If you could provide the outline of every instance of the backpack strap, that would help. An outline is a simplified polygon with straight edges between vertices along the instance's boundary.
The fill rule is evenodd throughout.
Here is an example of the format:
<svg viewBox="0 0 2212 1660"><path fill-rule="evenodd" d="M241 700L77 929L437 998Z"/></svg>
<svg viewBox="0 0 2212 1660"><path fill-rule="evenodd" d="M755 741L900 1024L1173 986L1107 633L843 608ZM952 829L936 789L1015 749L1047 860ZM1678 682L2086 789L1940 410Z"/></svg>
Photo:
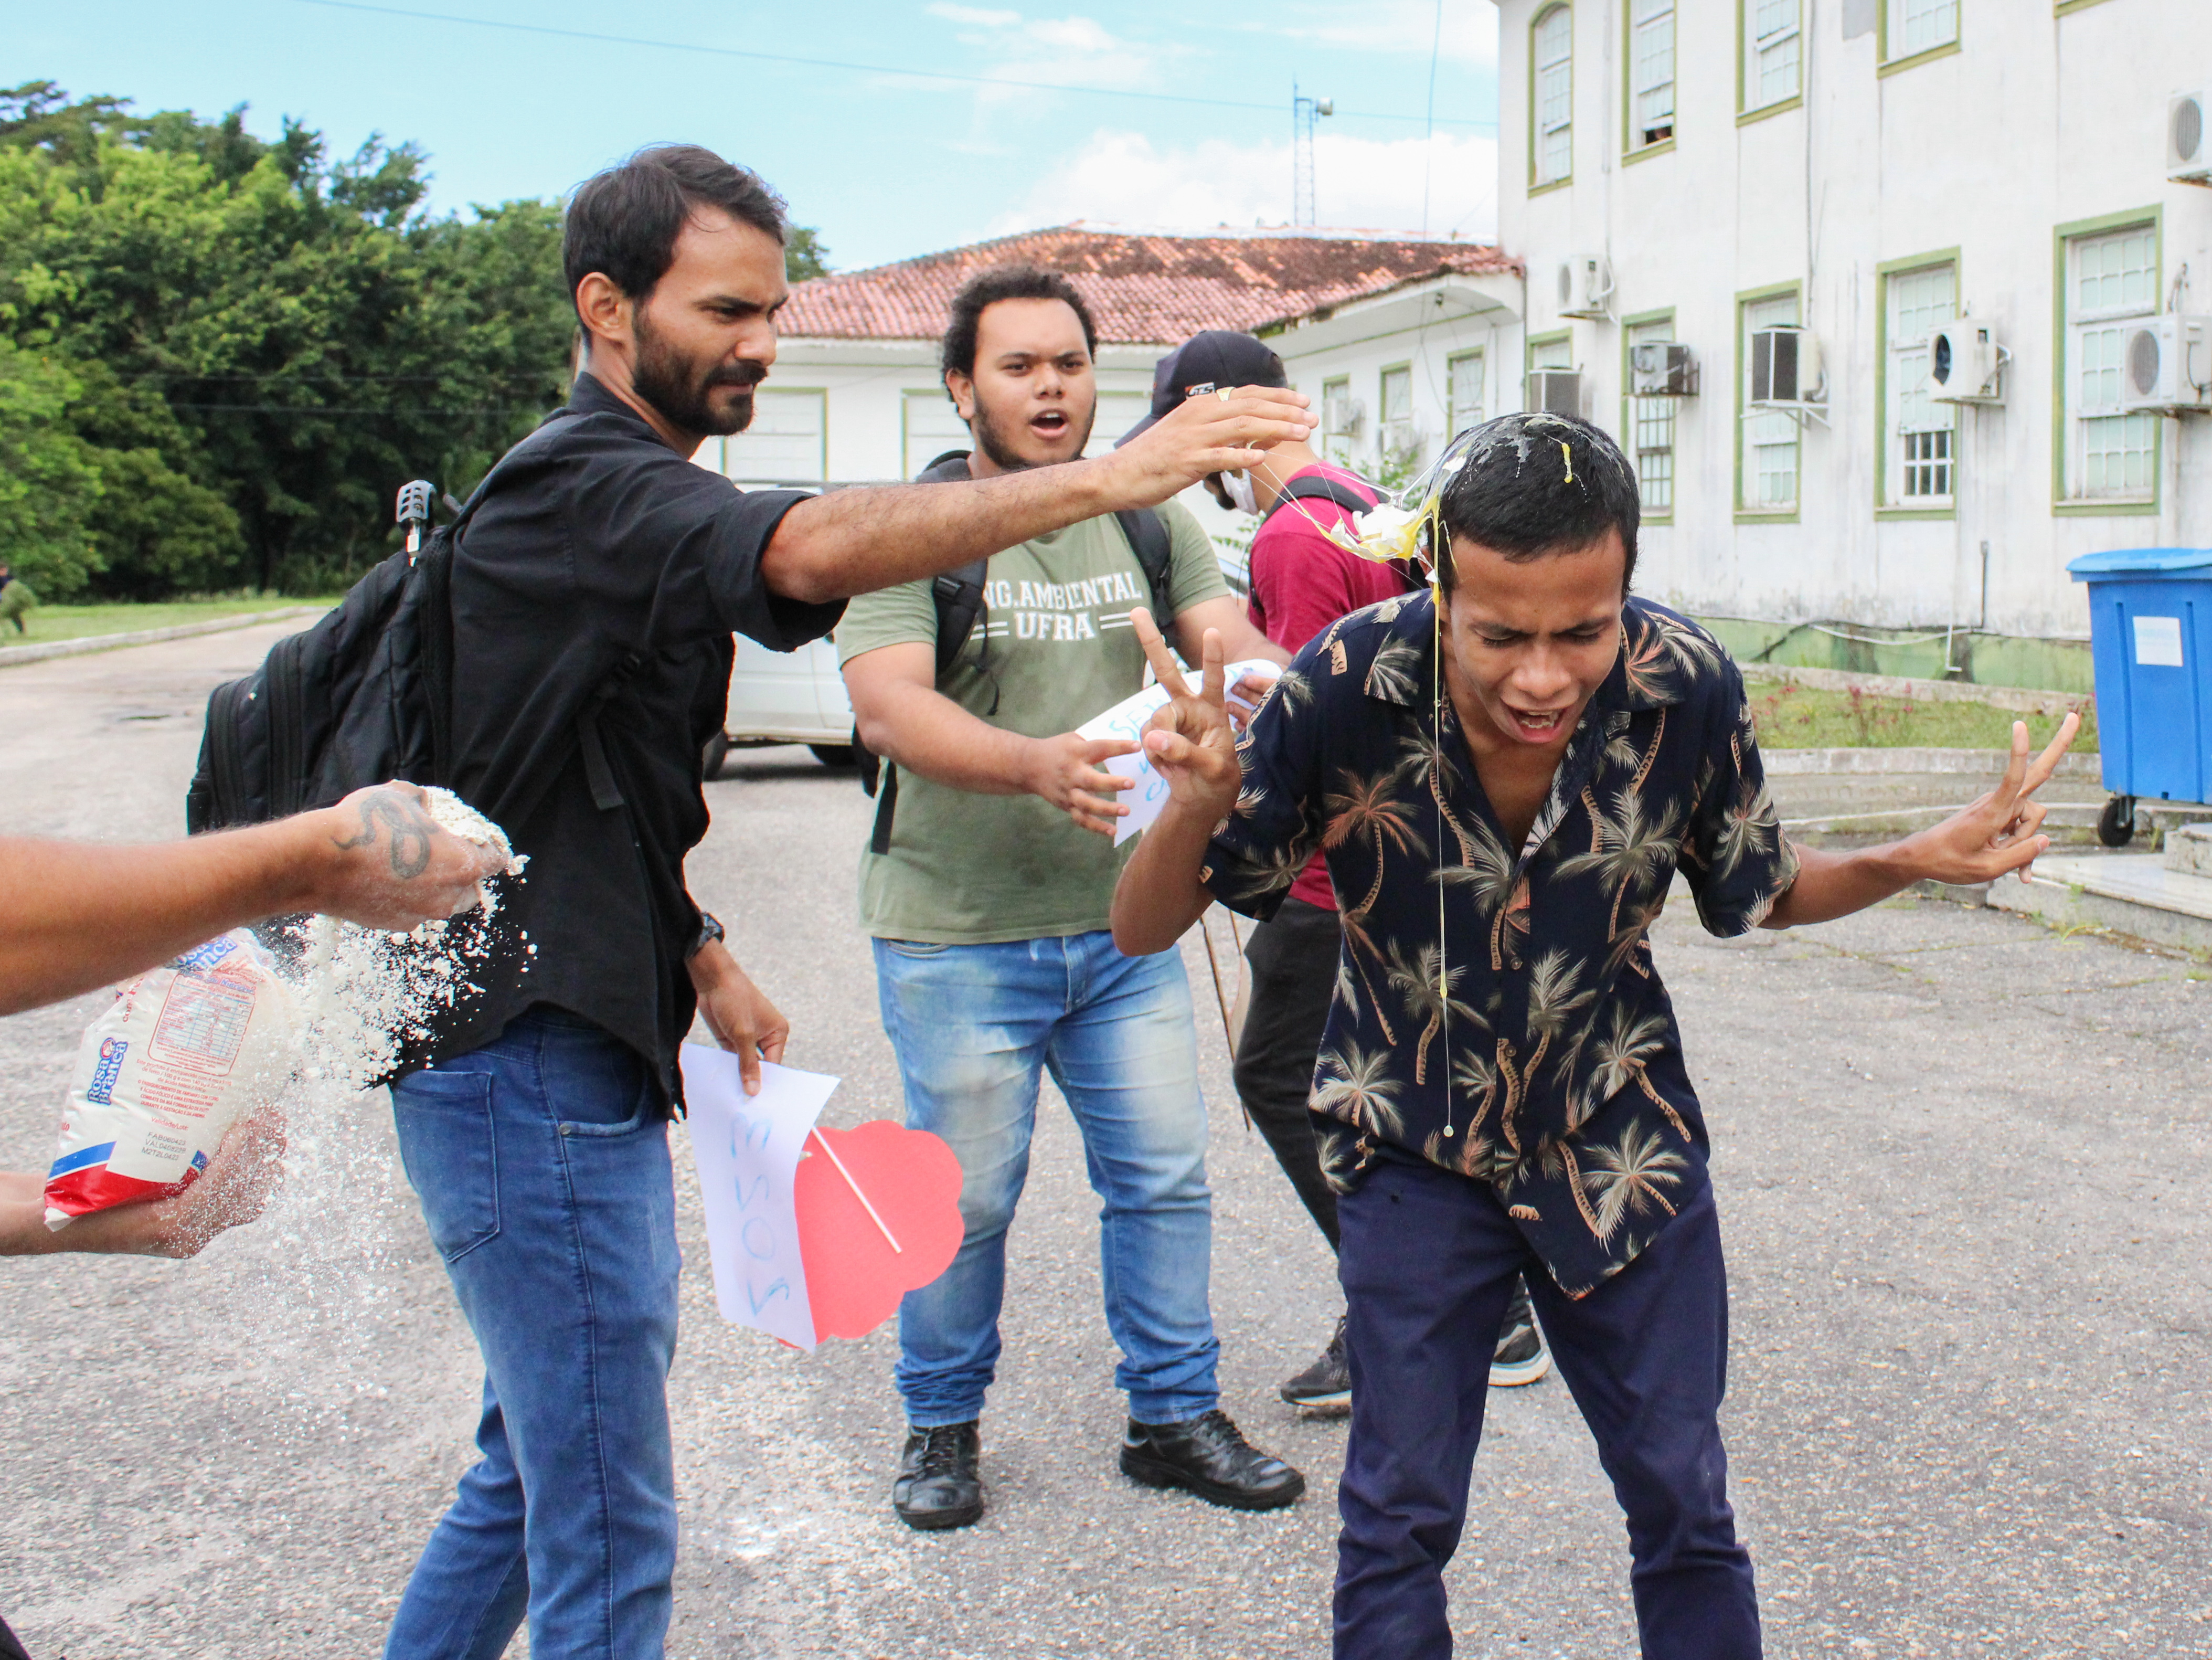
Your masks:
<svg viewBox="0 0 2212 1660"><path fill-rule="evenodd" d="M1170 534L1158 513L1150 508L1120 509L1114 514L1142 570L1147 582L1155 623L1164 634L1172 624L1174 615L1171 606L1173 550Z"/></svg>
<svg viewBox="0 0 2212 1660"><path fill-rule="evenodd" d="M1325 499L1352 514L1364 514L1374 509L1377 498L1341 481L1324 475L1309 475L1292 479L1262 517L1262 523L1293 499Z"/></svg>

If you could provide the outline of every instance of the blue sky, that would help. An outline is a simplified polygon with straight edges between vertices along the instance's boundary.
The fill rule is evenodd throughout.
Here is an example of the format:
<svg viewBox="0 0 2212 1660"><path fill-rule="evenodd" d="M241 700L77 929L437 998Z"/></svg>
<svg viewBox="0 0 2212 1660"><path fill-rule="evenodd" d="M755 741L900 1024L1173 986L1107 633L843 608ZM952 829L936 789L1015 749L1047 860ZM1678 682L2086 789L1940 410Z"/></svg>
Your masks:
<svg viewBox="0 0 2212 1660"><path fill-rule="evenodd" d="M1072 218L1185 228L1289 220L1291 85L1333 97L1340 113L1320 123L1316 195L1322 224L1414 230L1486 239L1494 230L1495 15L1489 0L1292 0L1248 12L1154 0L1066 5L667 0L657 8L612 8L571 0L392 0L398 15L303 0L106 0L98 6L11 9L0 84L51 78L76 94L115 93L146 109L189 107L210 117L243 101L252 131L271 136L286 113L319 129L343 152L375 131L429 151L438 208L564 192L605 162L656 139L697 141L758 169L789 198L797 222L818 227L837 268L848 269ZM672 44L673 49L477 26L459 17ZM1424 136L1432 50L1440 15L1433 138ZM743 52L841 61L857 69L758 61ZM1100 94L1158 93L1256 108Z"/></svg>

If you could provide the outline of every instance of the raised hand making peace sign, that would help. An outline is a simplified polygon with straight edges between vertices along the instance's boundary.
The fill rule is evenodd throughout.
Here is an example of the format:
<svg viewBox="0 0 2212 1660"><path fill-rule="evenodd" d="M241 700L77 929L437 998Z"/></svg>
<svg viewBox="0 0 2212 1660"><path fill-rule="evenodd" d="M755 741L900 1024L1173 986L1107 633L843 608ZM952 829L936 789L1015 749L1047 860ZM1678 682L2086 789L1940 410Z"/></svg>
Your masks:
<svg viewBox="0 0 2212 1660"><path fill-rule="evenodd" d="M2033 860L2050 847L2050 838L2039 833L2048 810L2033 794L2050 779L2080 727L2079 715L2069 713L2049 745L2031 763L2027 724L2015 721L2008 769L1997 787L1941 824L1888 846L1841 855L1799 845L1800 874L1765 919L1767 927L1781 927L1830 920L1864 908L1923 879L1962 886L1991 882L2014 872L2026 882Z"/></svg>
<svg viewBox="0 0 2212 1660"><path fill-rule="evenodd" d="M1141 739L1144 751L1169 787L1170 802L1215 820L1235 805L1242 780L1235 736L1226 706L1223 643L1217 630L1207 629L1202 635L1200 688L1194 693L1148 611L1140 608L1131 611L1132 623L1160 685L1170 693L1170 701L1148 721Z"/></svg>

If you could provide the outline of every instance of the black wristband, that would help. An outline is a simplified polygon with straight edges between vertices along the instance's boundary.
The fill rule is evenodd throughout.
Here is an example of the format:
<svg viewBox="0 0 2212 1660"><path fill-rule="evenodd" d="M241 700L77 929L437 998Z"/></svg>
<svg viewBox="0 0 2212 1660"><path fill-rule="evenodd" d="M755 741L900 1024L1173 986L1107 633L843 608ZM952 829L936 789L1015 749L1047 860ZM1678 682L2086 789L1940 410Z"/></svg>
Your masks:
<svg viewBox="0 0 2212 1660"><path fill-rule="evenodd" d="M686 952L684 960L688 962L709 943L723 940L726 938L725 928L714 915L702 910L700 914L701 926L698 935Z"/></svg>

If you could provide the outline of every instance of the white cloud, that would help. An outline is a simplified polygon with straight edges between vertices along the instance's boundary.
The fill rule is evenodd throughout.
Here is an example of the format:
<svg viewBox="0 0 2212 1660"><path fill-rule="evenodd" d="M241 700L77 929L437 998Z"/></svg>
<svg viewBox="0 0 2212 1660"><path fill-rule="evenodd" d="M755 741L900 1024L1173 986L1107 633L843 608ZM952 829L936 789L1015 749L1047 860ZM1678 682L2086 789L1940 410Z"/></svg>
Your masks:
<svg viewBox="0 0 2212 1660"><path fill-rule="evenodd" d="M977 8L938 0L926 8L927 15L954 26L957 41L981 58L977 72L1056 85L1127 88L1142 87L1153 81L1159 72L1160 53L1157 49L1117 37L1094 18L1073 14L1058 19L1034 18L1015 10ZM1026 88L981 88L977 94L979 102L1002 103L1023 97Z"/></svg>
<svg viewBox="0 0 2212 1660"><path fill-rule="evenodd" d="M1271 33L1345 50L1412 55L1426 59L1434 43L1441 58L1454 64L1494 67L1497 57L1498 8L1477 0L1443 0L1440 22L1437 0L1365 0L1355 8L1336 3L1293 3L1266 26ZM1425 84L1415 91L1425 96Z"/></svg>
<svg viewBox="0 0 2212 1660"><path fill-rule="evenodd" d="M1211 140L1162 149L1142 133L1100 129L1035 185L1019 204L993 221L993 235L1081 219L1185 229L1285 224L1291 217L1292 167L1289 144ZM1424 169L1427 169L1429 233L1485 241L1495 234L1497 144L1492 137L1439 132L1430 147L1421 137L1376 140L1323 133L1316 139L1316 207L1321 227L1419 232L1423 225Z"/></svg>

